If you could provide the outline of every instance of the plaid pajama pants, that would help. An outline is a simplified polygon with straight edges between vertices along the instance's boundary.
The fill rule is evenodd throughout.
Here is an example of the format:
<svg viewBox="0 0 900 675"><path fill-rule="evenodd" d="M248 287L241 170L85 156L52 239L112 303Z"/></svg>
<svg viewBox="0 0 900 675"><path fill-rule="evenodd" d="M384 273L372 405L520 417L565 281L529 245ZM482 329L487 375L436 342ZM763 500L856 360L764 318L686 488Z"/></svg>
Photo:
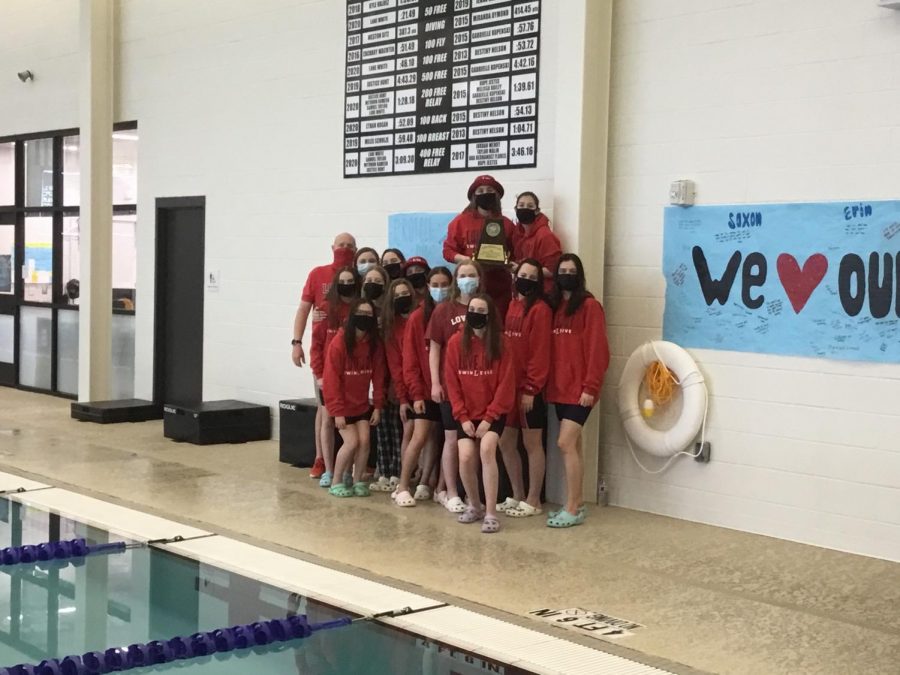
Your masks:
<svg viewBox="0 0 900 675"><path fill-rule="evenodd" d="M393 476L400 476L401 464L401 447L403 430L399 412L399 405L392 402L387 402L383 410L380 424L375 428L377 469L380 475L389 478Z"/></svg>

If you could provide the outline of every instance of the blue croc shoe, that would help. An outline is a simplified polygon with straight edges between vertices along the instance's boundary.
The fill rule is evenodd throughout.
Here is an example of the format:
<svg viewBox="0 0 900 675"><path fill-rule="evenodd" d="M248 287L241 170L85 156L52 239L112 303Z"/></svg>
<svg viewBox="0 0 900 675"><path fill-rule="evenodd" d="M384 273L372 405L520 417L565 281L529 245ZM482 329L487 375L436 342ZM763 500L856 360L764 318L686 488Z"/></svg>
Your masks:
<svg viewBox="0 0 900 675"><path fill-rule="evenodd" d="M332 483L332 473L327 471L324 472L319 481L319 486L325 488L331 487Z"/></svg>

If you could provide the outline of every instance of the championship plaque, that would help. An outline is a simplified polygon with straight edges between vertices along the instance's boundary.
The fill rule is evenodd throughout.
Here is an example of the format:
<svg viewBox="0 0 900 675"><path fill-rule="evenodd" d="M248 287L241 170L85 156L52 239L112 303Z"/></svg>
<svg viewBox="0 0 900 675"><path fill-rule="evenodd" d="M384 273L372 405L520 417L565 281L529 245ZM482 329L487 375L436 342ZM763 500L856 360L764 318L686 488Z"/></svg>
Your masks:
<svg viewBox="0 0 900 675"><path fill-rule="evenodd" d="M507 245L504 224L501 219L489 219L485 223L475 257L476 262L486 265L504 265L507 261Z"/></svg>

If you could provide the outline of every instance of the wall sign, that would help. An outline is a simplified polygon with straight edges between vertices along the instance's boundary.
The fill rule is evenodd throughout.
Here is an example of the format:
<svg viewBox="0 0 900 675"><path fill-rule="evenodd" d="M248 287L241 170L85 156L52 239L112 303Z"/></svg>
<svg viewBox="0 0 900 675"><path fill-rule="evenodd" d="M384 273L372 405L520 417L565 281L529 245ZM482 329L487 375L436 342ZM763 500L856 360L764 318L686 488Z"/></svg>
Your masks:
<svg viewBox="0 0 900 675"><path fill-rule="evenodd" d="M900 363L900 201L878 201L687 207L666 208L663 270L667 281L663 338L691 347Z"/></svg>
<svg viewBox="0 0 900 675"><path fill-rule="evenodd" d="M538 77L541 0L348 0L345 91L344 176L350 177L471 170L482 171L536 166L537 150Z"/></svg>

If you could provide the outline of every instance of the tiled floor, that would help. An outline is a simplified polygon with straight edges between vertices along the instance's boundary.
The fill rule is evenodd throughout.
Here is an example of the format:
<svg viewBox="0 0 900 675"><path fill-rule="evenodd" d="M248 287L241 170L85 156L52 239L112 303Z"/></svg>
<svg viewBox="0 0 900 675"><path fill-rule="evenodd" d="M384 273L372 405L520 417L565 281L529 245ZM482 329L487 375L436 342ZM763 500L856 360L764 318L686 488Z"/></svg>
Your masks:
<svg viewBox="0 0 900 675"><path fill-rule="evenodd" d="M444 510L432 505L404 511L390 505L386 494L367 499L337 500L326 495L302 471L278 463L276 442L199 447L164 440L160 422L103 426L71 421L68 401L0 388L0 468L25 472L153 510L206 529L222 530L278 545L521 616L535 608L585 607L646 625L620 645L706 671L742 673L900 673L900 565L616 508L592 510L586 525L569 531L552 531L538 521L504 521L505 530L494 536L483 536L475 528L458 525Z"/></svg>

